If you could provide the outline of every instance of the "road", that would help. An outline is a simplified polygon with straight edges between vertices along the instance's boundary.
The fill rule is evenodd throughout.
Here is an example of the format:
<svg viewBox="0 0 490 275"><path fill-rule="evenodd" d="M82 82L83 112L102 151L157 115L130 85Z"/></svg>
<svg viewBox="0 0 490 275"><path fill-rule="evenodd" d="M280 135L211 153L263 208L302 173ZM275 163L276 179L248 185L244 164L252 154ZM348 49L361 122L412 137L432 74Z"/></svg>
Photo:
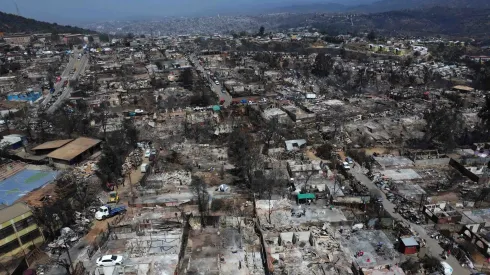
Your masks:
<svg viewBox="0 0 490 275"><path fill-rule="evenodd" d="M232 100L232 96L220 85L218 85L211 80L209 80L211 83L211 88L214 93L217 94L217 98L218 96L220 103L223 99L224 100L223 105L225 107L229 107L231 104Z"/></svg>
<svg viewBox="0 0 490 275"><path fill-rule="evenodd" d="M70 55L69 60L69 61L64 70L60 76L61 77L61 81L54 83L55 94L59 93L62 89L64 87L62 87L64 80L68 80L69 78L70 73L72 72L74 67L77 60L77 59L71 56ZM51 99L53 94L49 94L44 100L41 105L46 105ZM74 55L74 56L78 54L79 53L75 54Z"/></svg>
<svg viewBox="0 0 490 275"><path fill-rule="evenodd" d="M412 229L419 234L419 237L426 240L426 244L429 249L431 254L435 257L442 261L444 260L440 256L443 251L437 240L434 239L429 236L424 228L405 219L394 210L396 205L386 199L385 193L381 192L383 197L383 201L382 203L385 210L390 213L390 215L397 219L402 220L411 226ZM453 274L458 275L469 275L472 273L470 271L462 267L459 262L455 257L451 256L445 260L454 270ZM367 177L359 170L351 170L351 174L359 181L370 189L370 190L379 188ZM360 165L355 165L358 167Z"/></svg>
<svg viewBox="0 0 490 275"><path fill-rule="evenodd" d="M47 113L53 113L56 109L60 107L61 103L70 96L73 89L68 84L63 91L63 85L64 81L68 81L71 79L77 79L84 71L88 63L88 55L84 54L78 61L78 54L82 51L75 50L66 67L61 76L61 81L55 84L55 88L56 92L54 93L59 93L60 90L62 93L52 105L48 108ZM43 103L48 102L51 98L50 94ZM76 71L74 73L73 71L76 67Z"/></svg>
<svg viewBox="0 0 490 275"><path fill-rule="evenodd" d="M224 100L223 106L226 107L230 106L232 101L232 96L222 87L223 83L217 84L213 81L208 73L208 71L203 68L195 55L190 55L189 59L192 63L201 76L206 79L209 83L211 87L211 90L216 94L219 99L219 101Z"/></svg>

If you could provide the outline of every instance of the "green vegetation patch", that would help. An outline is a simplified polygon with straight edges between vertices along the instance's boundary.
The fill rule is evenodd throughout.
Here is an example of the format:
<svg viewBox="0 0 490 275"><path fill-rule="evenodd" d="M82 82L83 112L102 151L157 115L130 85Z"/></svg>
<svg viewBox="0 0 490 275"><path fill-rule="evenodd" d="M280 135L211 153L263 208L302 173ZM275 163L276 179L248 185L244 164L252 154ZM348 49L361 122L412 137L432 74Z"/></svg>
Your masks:
<svg viewBox="0 0 490 275"><path fill-rule="evenodd" d="M40 172L31 176L25 180L26 185L27 184L30 184L36 182L41 179L49 175L49 173L45 172Z"/></svg>

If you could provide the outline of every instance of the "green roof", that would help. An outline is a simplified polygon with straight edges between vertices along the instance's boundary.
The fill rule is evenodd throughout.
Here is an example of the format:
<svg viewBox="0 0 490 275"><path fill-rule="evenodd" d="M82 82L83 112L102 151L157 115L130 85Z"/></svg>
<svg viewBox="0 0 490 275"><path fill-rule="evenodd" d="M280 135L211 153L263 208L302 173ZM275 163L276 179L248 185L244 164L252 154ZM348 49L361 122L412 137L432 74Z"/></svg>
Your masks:
<svg viewBox="0 0 490 275"><path fill-rule="evenodd" d="M315 199L315 195L311 193L308 193L304 194L298 194L297 197L298 200L305 199Z"/></svg>

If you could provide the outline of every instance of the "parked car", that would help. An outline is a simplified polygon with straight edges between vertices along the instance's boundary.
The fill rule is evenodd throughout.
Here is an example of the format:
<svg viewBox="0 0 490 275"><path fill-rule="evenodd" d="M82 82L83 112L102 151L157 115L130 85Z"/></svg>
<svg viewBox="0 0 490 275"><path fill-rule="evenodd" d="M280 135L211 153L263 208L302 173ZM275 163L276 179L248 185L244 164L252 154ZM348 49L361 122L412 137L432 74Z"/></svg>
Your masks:
<svg viewBox="0 0 490 275"><path fill-rule="evenodd" d="M149 158L151 154L151 153L150 149L146 149L144 157L147 158Z"/></svg>
<svg viewBox="0 0 490 275"><path fill-rule="evenodd" d="M142 173L146 173L148 169L149 165L146 163L142 163L144 164L141 164L140 170Z"/></svg>
<svg viewBox="0 0 490 275"><path fill-rule="evenodd" d="M110 266L121 265L123 262L123 257L118 255L104 255L104 256L97 258L96 261L97 266L101 267L104 266Z"/></svg>
<svg viewBox="0 0 490 275"><path fill-rule="evenodd" d="M446 261L442 261L440 262L439 271L442 271L444 275L452 275L453 271L453 269Z"/></svg>

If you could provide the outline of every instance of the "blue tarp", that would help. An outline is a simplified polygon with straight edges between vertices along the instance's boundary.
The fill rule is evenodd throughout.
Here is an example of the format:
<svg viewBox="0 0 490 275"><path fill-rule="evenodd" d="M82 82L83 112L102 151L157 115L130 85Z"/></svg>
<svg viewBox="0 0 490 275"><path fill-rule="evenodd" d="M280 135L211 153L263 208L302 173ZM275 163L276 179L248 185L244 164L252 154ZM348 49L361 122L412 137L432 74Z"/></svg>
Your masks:
<svg viewBox="0 0 490 275"><path fill-rule="evenodd" d="M29 101L33 102L40 98L42 95L42 93L40 92L31 92L27 93L21 94L16 94L8 95L7 98L8 101Z"/></svg>
<svg viewBox="0 0 490 275"><path fill-rule="evenodd" d="M0 182L0 202L7 205L11 205L17 200L31 191L38 188L43 186L48 183L53 181L59 173L55 171L45 171L31 170L25 169L6 179Z"/></svg>
<svg viewBox="0 0 490 275"><path fill-rule="evenodd" d="M243 103L247 103L247 100L245 99L243 99L239 102Z"/></svg>

